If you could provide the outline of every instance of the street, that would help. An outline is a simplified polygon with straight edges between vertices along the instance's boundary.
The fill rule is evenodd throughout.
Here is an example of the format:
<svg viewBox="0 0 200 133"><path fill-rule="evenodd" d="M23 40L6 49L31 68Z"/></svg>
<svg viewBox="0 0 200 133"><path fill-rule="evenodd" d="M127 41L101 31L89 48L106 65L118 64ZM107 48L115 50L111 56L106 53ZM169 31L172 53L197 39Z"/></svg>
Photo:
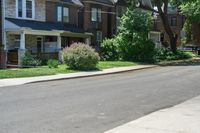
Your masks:
<svg viewBox="0 0 200 133"><path fill-rule="evenodd" d="M28 84L19 86L5 87L0 87L0 133L101 133L146 115L150 113L161 109L170 107L200 95L200 66L181 66L161 67L137 71L110 75L76 79L65 80Z"/></svg>

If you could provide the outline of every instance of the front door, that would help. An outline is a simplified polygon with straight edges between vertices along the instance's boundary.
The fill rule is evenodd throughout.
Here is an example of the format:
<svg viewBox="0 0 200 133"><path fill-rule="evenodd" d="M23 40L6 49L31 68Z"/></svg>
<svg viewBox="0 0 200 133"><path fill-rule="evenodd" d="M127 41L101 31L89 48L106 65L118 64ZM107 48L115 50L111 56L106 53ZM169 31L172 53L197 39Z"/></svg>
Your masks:
<svg viewBox="0 0 200 133"><path fill-rule="evenodd" d="M41 37L37 37L37 53L39 54L43 52L43 38Z"/></svg>

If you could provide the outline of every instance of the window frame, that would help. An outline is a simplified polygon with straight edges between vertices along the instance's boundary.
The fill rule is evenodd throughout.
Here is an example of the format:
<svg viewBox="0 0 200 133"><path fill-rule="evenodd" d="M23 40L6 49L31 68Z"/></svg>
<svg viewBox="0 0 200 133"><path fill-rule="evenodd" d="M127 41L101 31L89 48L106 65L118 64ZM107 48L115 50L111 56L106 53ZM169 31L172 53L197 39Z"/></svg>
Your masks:
<svg viewBox="0 0 200 133"><path fill-rule="evenodd" d="M173 27L177 26L178 20L177 16L171 16L170 22L171 20L170 25L170 26L174 26Z"/></svg>
<svg viewBox="0 0 200 133"><path fill-rule="evenodd" d="M58 5L57 4L56 15L56 21L58 22L69 23L70 21L70 8L66 6ZM65 15L64 11L65 11L66 8L68 12L67 15L68 16L63 16ZM60 8L60 12L61 10L60 15L61 15L59 18L58 10L59 12L58 8ZM64 21L64 17L68 17L67 20L68 21ZM60 17L60 21L59 19Z"/></svg>
<svg viewBox="0 0 200 133"><path fill-rule="evenodd" d="M62 12L63 10L62 16L64 24L65 23L69 23L69 18L70 20L69 15L69 13L70 11L68 7L63 7L63 8ZM65 16L65 9L67 9L67 16ZM64 17L68 17L66 22L64 19Z"/></svg>
<svg viewBox="0 0 200 133"><path fill-rule="evenodd" d="M32 20L35 19L35 0L21 0L22 2L22 16L19 16L19 0L15 0L16 4L16 18L21 19L28 19ZM27 17L27 6L26 8L27 4L26 5L27 1L31 1L32 5L32 10L31 8L32 13L31 11L32 15L31 13L31 18Z"/></svg>
<svg viewBox="0 0 200 133"><path fill-rule="evenodd" d="M102 22L102 9L101 8L93 7L91 9L91 21L94 22ZM93 15L95 15L95 20L93 20ZM95 12L92 10L95 9Z"/></svg>
<svg viewBox="0 0 200 133"><path fill-rule="evenodd" d="M57 22L62 22L62 17L63 15L62 15L63 13L62 13L62 6L57 6L57 8L56 8L56 14L57 14ZM59 13L61 13L59 14ZM60 16L59 16L60 15Z"/></svg>

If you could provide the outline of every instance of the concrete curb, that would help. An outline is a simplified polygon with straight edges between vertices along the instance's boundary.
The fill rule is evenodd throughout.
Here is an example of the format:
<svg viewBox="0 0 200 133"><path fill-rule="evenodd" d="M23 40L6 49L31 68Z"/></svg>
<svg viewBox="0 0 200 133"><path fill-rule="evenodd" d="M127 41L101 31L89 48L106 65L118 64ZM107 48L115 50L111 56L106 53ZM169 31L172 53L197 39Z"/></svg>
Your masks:
<svg viewBox="0 0 200 133"><path fill-rule="evenodd" d="M115 74L123 73L127 72L136 71L147 69L158 67L160 66L155 65L153 66L151 66L139 68L133 69L135 68L125 70L117 71L109 72L105 73L101 73L93 74L83 75L71 77L67 77L55 79L51 79L47 80L37 81L26 83L25 84L37 83L44 82L56 81L70 79L85 78L90 77L94 77L106 75ZM100 71L94 71L97 72L102 72Z"/></svg>
<svg viewBox="0 0 200 133"><path fill-rule="evenodd" d="M158 67L160 66L154 65L137 65L139 66L125 67L113 68L109 69L105 69L101 71L83 72L74 73L68 74L62 74L46 76L33 77L21 78L3 79L0 80L0 87L12 86L19 85L35 83L45 82L54 81L63 80L72 79L81 78L92 77L106 75L122 73L127 72L141 70L153 68Z"/></svg>

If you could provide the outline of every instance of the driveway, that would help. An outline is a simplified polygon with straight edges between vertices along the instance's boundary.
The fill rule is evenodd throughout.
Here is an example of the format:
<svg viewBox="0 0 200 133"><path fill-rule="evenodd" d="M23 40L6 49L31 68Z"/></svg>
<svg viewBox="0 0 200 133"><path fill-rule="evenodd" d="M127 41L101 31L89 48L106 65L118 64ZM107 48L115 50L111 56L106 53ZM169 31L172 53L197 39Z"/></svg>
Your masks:
<svg viewBox="0 0 200 133"><path fill-rule="evenodd" d="M95 77L47 82L0 88L0 132L3 133L101 133L108 130L158 110L176 105L184 101L200 95L200 66L174 66L172 67L163 67L139 71Z"/></svg>

